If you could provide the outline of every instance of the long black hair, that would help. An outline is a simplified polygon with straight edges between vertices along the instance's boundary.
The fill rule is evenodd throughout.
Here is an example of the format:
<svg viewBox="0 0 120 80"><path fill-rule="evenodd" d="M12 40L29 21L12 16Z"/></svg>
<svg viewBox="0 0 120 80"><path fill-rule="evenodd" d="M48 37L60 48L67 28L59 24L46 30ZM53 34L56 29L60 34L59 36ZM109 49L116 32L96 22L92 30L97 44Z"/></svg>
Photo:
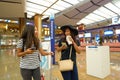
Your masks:
<svg viewBox="0 0 120 80"><path fill-rule="evenodd" d="M73 31L69 28L66 28L64 32L63 30L63 33L65 36L63 39L63 41L66 41L66 36L65 33L66 29L69 29L70 31L70 35L76 44L77 42L76 36Z"/></svg>
<svg viewBox="0 0 120 80"><path fill-rule="evenodd" d="M23 39L24 47L25 45L27 50L27 48L31 48L31 47L33 43L36 48L37 50L39 47L39 40L35 35L35 26L31 25L26 25L24 29L20 38Z"/></svg>
<svg viewBox="0 0 120 80"><path fill-rule="evenodd" d="M77 42L76 37L73 31L70 30L71 36L73 39L76 44Z"/></svg>

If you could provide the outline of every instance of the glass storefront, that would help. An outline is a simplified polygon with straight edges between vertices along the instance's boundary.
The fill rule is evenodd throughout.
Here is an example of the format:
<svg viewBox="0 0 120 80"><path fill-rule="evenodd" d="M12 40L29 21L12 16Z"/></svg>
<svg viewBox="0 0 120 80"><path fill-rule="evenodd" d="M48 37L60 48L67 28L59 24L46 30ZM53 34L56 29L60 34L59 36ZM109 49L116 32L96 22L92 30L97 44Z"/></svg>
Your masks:
<svg viewBox="0 0 120 80"><path fill-rule="evenodd" d="M19 38L15 35L0 35L0 46L3 48L8 48L14 46L12 47L16 46L17 42Z"/></svg>

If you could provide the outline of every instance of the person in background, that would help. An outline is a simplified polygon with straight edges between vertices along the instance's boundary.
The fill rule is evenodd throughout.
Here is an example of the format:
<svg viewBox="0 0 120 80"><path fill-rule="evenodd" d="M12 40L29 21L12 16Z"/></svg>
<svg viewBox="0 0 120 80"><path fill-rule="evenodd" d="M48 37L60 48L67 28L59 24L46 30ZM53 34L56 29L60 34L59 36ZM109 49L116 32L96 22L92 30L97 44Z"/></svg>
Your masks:
<svg viewBox="0 0 120 80"><path fill-rule="evenodd" d="M58 46L60 47L56 47L56 50L61 51L61 60L64 60L69 58L70 52L70 48L72 45L72 52L71 59L74 63L73 70L71 71L63 71L61 72L64 80L78 80L78 74L76 60L76 53L80 53L80 47L79 49L80 44L79 40L76 39L76 37L78 34L78 30L76 29L71 25L65 25L61 27L61 31L62 29L63 33L65 36L64 38L60 40ZM66 39L67 36L70 36L69 39L72 43L70 45Z"/></svg>
<svg viewBox="0 0 120 80"><path fill-rule="evenodd" d="M60 60L61 56L61 51L58 51L56 48L59 47L59 42L61 42L64 37L64 35L61 35L57 41L56 40L55 49L55 57L56 63L57 65Z"/></svg>
<svg viewBox="0 0 120 80"><path fill-rule="evenodd" d="M120 33L118 36L118 42L120 42Z"/></svg>
<svg viewBox="0 0 120 80"><path fill-rule="evenodd" d="M20 57L20 70L23 80L32 80L32 78L35 80L41 80L40 77L40 63L39 54L44 55L51 55L54 53L50 52L45 52L42 48L40 41L39 41L36 27L33 25L26 25L19 40L17 44L17 56Z"/></svg>

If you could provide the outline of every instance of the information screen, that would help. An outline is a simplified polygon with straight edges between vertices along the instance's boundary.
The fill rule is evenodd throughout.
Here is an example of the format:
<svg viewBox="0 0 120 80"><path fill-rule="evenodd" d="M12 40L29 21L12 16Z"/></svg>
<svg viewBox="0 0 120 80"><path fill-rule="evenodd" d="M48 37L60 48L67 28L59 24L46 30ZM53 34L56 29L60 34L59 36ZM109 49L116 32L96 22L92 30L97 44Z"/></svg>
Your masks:
<svg viewBox="0 0 120 80"><path fill-rule="evenodd" d="M84 36L84 34L79 34L79 38L83 38Z"/></svg>
<svg viewBox="0 0 120 80"><path fill-rule="evenodd" d="M105 31L104 32L105 37L106 36L113 35L113 30L107 30Z"/></svg>
<svg viewBox="0 0 120 80"><path fill-rule="evenodd" d="M120 29L116 29L115 32L116 34L120 34Z"/></svg>
<svg viewBox="0 0 120 80"><path fill-rule="evenodd" d="M85 37L91 37L91 33L85 33Z"/></svg>

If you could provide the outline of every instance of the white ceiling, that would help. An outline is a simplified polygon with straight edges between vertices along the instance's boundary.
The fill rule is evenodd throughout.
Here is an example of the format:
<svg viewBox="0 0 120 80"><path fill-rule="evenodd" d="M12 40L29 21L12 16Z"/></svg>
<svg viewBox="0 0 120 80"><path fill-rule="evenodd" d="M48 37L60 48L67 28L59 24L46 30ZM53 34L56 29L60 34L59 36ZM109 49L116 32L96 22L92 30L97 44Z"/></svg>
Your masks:
<svg viewBox="0 0 120 80"><path fill-rule="evenodd" d="M73 9L63 13L63 14L58 16L58 17L55 18L56 24L61 25L67 24L71 23L72 25L76 25L77 22L85 17L91 13L95 10L99 8L101 6L102 6L110 1L111 0L90 0L92 1L89 0L82 5L79 5L78 3L77 7L74 7ZM83 23L87 21L82 21L84 22L80 22ZM93 16L92 18L94 18ZM98 5L100 6L97 6Z"/></svg>
<svg viewBox="0 0 120 80"><path fill-rule="evenodd" d="M43 15L42 19L44 19L48 17L52 14L55 14L55 24L59 26L66 24L70 24L75 25L82 23L86 24L87 25L91 26L96 23L99 24L106 24L110 22L111 22L111 18L115 16L119 16L120 12L120 1L118 0L0 0L0 18L14 18L25 17L25 14L23 13L27 13L27 17L30 18L36 14L38 14Z"/></svg>

